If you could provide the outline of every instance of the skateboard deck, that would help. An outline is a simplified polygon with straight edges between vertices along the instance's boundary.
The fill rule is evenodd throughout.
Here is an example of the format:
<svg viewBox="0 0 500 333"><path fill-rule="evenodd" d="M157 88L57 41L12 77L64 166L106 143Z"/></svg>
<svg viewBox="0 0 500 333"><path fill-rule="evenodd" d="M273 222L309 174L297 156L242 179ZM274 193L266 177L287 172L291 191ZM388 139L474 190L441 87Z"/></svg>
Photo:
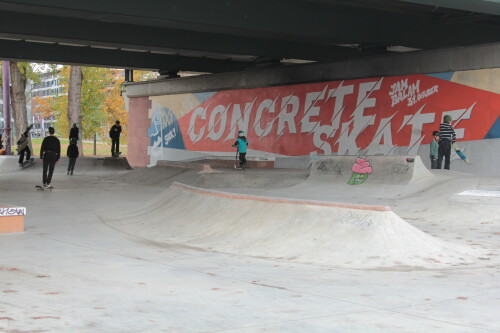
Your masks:
<svg viewBox="0 0 500 333"><path fill-rule="evenodd" d="M52 191L53 189L53 187L45 188L45 187L41 185L37 185L35 186L37 189L37 191Z"/></svg>
<svg viewBox="0 0 500 333"><path fill-rule="evenodd" d="M30 158L30 160L24 161L21 165L22 168L25 168L30 166L34 164L35 162L34 158Z"/></svg>
<svg viewBox="0 0 500 333"><path fill-rule="evenodd" d="M452 146L458 156L467 164L471 164L470 160L467 157L458 146L454 143Z"/></svg>

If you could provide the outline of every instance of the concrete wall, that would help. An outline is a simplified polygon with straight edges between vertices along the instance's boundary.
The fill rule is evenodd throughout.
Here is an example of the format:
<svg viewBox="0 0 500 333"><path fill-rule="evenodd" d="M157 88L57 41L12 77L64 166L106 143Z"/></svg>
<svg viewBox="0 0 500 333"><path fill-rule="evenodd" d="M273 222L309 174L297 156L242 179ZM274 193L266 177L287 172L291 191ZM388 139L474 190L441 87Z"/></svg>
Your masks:
<svg viewBox="0 0 500 333"><path fill-rule="evenodd" d="M135 167L147 167L148 155L148 148L150 141L147 134L151 121L150 116L148 111L151 107L151 102L148 97L142 97L138 98L134 98L128 99L129 121L128 144L128 159L130 164Z"/></svg>
<svg viewBox="0 0 500 333"><path fill-rule="evenodd" d="M475 173L496 174L500 172L492 165L483 165L483 152L499 148L497 122L500 112L500 68L500 49L497 44L470 48L430 51L380 57L343 63L304 65L281 69L273 69L133 84L127 86L127 95L130 99L129 109L130 115L129 161L134 166L151 166L161 159L180 160L211 155L235 155L231 146L240 128L247 133L251 149L247 155L265 159L278 157L276 165L287 167L283 156L307 156L312 154L371 155L419 154L424 162L428 161L428 148L433 130L437 130L444 115L449 114L453 117L459 143L464 152L474 161L471 166L458 161L452 163L452 169ZM455 71L435 73L438 69L455 69ZM432 75L414 74L426 70ZM405 75L388 76L402 71ZM324 81L334 77L342 80ZM380 72L383 76L369 76ZM294 84L299 82L316 82L312 83Z"/></svg>

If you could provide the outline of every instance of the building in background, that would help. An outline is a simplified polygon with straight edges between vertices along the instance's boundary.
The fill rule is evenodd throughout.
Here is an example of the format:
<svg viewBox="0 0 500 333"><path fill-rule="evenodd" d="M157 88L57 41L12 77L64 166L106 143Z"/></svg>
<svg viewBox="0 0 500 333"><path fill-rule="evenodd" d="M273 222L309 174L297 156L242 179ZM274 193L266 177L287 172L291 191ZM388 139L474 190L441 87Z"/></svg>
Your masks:
<svg viewBox="0 0 500 333"><path fill-rule="evenodd" d="M33 82L32 80L28 80L26 87L27 118L29 123L35 124L31 133L32 137L44 137L48 130L55 122L54 116L44 117L32 113L34 97L47 98L52 97L56 97L64 93L64 86L60 83L60 79L58 73L47 72L47 73L42 74L40 82ZM4 127L3 106L3 97L0 93L0 132L3 132ZM12 118L11 121L12 133L12 137L17 137L17 133L15 133L14 118Z"/></svg>
<svg viewBox="0 0 500 333"><path fill-rule="evenodd" d="M34 125L33 129L31 133L32 137L44 137L48 131L49 127L53 126L56 121L54 115L47 117L43 117L39 114L34 114L32 111L35 97L46 98L56 97L64 93L65 88L60 81L59 73L48 72L41 75L40 82L34 82L30 79L27 84L26 91L27 107L28 117Z"/></svg>

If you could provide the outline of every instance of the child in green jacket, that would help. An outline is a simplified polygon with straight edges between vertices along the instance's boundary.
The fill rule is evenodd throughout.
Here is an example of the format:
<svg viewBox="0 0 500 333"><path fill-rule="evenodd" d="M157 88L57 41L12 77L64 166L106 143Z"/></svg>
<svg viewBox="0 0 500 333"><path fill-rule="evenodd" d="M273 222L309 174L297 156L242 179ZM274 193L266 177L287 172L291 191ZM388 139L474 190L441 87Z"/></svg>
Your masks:
<svg viewBox="0 0 500 333"><path fill-rule="evenodd" d="M232 146L237 148L239 156L240 163L239 168L246 168L247 161L246 160L247 147L249 143L245 135L244 131L240 130L238 134L238 137L236 141Z"/></svg>
<svg viewBox="0 0 500 333"><path fill-rule="evenodd" d="M439 147L438 143L440 138L440 134L438 131L434 131L433 134L433 139L430 144L430 153L431 165L431 169L437 169L438 159L438 151Z"/></svg>

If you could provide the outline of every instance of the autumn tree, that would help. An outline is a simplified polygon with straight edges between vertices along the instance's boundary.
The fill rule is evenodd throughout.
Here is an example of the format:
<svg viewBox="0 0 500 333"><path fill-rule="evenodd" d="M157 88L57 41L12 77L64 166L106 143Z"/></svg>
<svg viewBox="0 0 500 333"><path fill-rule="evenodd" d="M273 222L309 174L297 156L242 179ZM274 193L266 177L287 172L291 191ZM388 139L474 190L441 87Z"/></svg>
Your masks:
<svg viewBox="0 0 500 333"><path fill-rule="evenodd" d="M134 81L138 82L143 81L153 80L157 78L158 78L159 74L158 72L152 71L134 70Z"/></svg>
<svg viewBox="0 0 500 333"><path fill-rule="evenodd" d="M14 120L14 126L15 134L18 138L21 133L25 131L28 126L27 107L27 98L26 87L28 80L35 82L40 82L42 73L40 70L41 67L47 67L48 69L53 71L56 67L53 65L49 65L12 61L14 62L10 62L10 81L11 85L10 88L11 102L12 116ZM31 148L31 141L29 138L29 144ZM17 140L13 140L14 143Z"/></svg>
<svg viewBox="0 0 500 333"><path fill-rule="evenodd" d="M92 139L95 133L102 138L108 138L108 132L110 127L119 119L124 126L122 134L125 138L127 134L126 130L128 119L124 103L120 93L120 85L123 80L123 70L108 69L104 68L81 67L82 76L81 95L81 109L80 116L81 120L80 133L82 139ZM74 122L80 123L77 121L68 121L68 97L63 95L57 97L50 103L54 110L54 114L57 120L56 125L58 133L67 136L69 132L69 126ZM64 66L60 71L60 80L66 91L69 91L70 77L71 75L69 66Z"/></svg>
<svg viewBox="0 0 500 333"><path fill-rule="evenodd" d="M107 96L107 92L113 82L109 75L110 69L100 68L84 67L83 70L82 93L82 101L81 99L83 138L92 139L95 133L102 137L107 137L103 134L107 133L108 124L107 117L103 109Z"/></svg>
<svg viewBox="0 0 500 333"><path fill-rule="evenodd" d="M54 97L49 97L33 96L31 102L31 113L35 118L40 120L40 125L43 125L43 119L49 118L54 115L54 110L56 109L55 105L55 101ZM45 136L45 129L40 126L40 134Z"/></svg>
<svg viewBox="0 0 500 333"><path fill-rule="evenodd" d="M81 107L82 91L82 78L83 80L82 70L80 66L71 66L68 87L68 102L67 115L68 127L72 126L75 122L80 130L82 127ZM83 149L82 140L78 140L78 147L83 157Z"/></svg>
<svg viewBox="0 0 500 333"><path fill-rule="evenodd" d="M113 83L107 91L107 97L103 106L103 108L107 116L107 122L108 126L106 129L106 133L102 134L107 136L107 131L111 126L115 124L116 120L119 120L122 126L122 136L127 139L128 135L128 114L126 111L125 103L121 93L120 89L124 81L124 75L123 70L113 70L108 73Z"/></svg>
<svg viewBox="0 0 500 333"><path fill-rule="evenodd" d="M11 101L12 113L14 121L14 127L16 135L19 137L21 133L25 131L28 126L26 99L26 83L31 66L27 63L10 62Z"/></svg>
<svg viewBox="0 0 500 333"><path fill-rule="evenodd" d="M52 97L46 97L36 96L32 98L32 106L31 111L33 116L39 116L43 118L48 118L52 116L53 115L54 103L54 98Z"/></svg>

